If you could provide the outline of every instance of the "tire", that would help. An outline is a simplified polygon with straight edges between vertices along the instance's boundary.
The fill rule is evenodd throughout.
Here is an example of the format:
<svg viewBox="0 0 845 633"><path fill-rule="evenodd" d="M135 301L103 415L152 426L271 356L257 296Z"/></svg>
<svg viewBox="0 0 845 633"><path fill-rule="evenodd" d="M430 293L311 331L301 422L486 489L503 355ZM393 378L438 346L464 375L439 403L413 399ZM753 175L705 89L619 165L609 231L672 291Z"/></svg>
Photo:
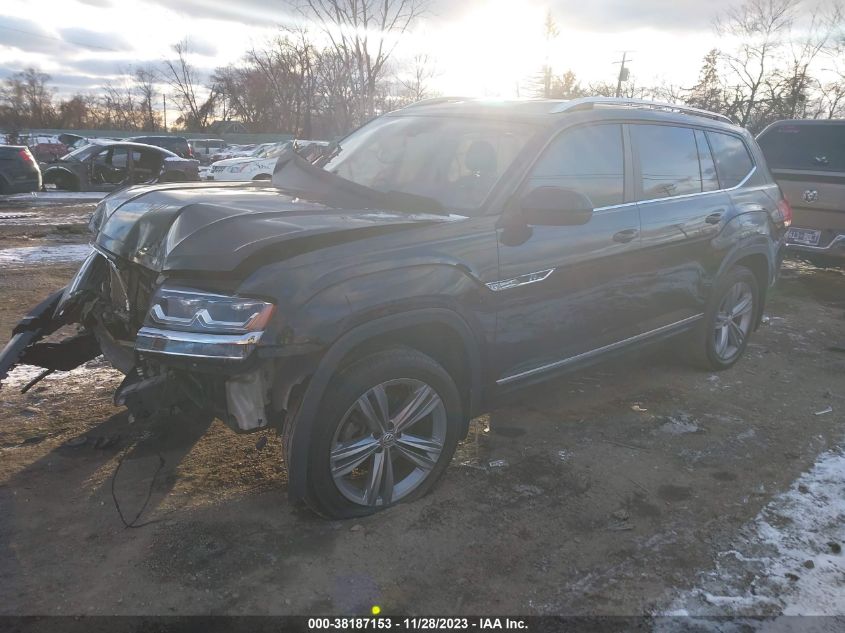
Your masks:
<svg viewBox="0 0 845 633"><path fill-rule="evenodd" d="M74 192L79 191L80 188L77 179L72 175L65 173L60 173L55 180L55 185L57 190L73 191Z"/></svg>
<svg viewBox="0 0 845 633"><path fill-rule="evenodd" d="M456 448L463 413L457 388L449 374L434 360L418 351L403 347L389 349L364 358L345 369L331 381L314 422L314 433L309 452L306 501L316 513L328 518L342 519L369 515L398 503L417 499L429 492L447 467ZM380 403L387 405L387 416L379 415ZM403 411L412 413L403 422L399 416Z"/></svg>
<svg viewBox="0 0 845 633"><path fill-rule="evenodd" d="M272 178L272 176L268 174L260 174L251 179L254 181L270 181Z"/></svg>
<svg viewBox="0 0 845 633"><path fill-rule="evenodd" d="M690 339L692 361L701 368L716 371L728 369L736 363L744 352L761 310L759 285L752 271L742 266L736 266L725 273L715 284L706 308L704 318ZM731 312L735 314L733 318L727 319L727 308L731 308Z"/></svg>

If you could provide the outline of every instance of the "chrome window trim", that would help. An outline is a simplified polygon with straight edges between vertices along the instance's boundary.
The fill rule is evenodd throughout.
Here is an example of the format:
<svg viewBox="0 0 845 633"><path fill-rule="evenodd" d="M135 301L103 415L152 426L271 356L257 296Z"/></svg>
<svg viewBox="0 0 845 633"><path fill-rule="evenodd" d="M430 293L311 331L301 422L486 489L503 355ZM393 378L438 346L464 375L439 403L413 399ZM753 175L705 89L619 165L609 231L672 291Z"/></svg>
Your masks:
<svg viewBox="0 0 845 633"><path fill-rule="evenodd" d="M627 207L639 204L645 204L672 200L689 198L699 196L730 192L741 188L746 185L751 178L757 171L757 166L755 164L742 181L733 187L703 192L696 192L688 194L684 194L659 198L643 200L595 208L594 212L609 210Z"/></svg>
<svg viewBox="0 0 845 633"><path fill-rule="evenodd" d="M609 352L662 333L697 321L705 317L702 313L640 334L576 355L496 380L496 384L499 386L548 371L556 369Z"/></svg>

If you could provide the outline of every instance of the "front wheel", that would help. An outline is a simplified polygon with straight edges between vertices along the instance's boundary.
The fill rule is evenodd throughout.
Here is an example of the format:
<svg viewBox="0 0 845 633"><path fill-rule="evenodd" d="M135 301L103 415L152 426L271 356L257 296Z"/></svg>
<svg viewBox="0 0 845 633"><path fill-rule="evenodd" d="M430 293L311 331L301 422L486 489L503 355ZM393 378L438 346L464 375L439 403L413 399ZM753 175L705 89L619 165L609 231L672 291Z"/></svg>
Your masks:
<svg viewBox="0 0 845 633"><path fill-rule="evenodd" d="M315 422L315 434L309 455L309 504L321 515L333 518L346 518L371 514L394 504L419 498L430 490L449 464L457 444L462 412L458 391L450 375L430 357L409 348L394 348L375 354L355 363L339 374L330 384Z"/></svg>
<svg viewBox="0 0 845 633"><path fill-rule="evenodd" d="M737 362L746 348L760 309L760 292L756 278L750 269L740 266L736 266L727 272L715 285L704 316L703 322L693 335L691 342L694 361L702 367L713 370L727 369Z"/></svg>

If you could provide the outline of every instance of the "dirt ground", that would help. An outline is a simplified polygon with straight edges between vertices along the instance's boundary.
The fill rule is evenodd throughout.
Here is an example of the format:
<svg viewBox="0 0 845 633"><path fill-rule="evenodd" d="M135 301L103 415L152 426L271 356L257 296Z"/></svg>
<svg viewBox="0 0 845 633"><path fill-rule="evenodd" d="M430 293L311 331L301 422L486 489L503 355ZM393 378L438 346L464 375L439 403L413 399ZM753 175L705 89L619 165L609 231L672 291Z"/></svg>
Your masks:
<svg viewBox="0 0 845 633"><path fill-rule="evenodd" d="M767 322L754 336L746 356L735 368L717 375L694 370L676 358L672 344L527 390L476 421L440 485L425 499L354 522L327 522L287 503L285 470L276 434L237 436L216 422L205 428L176 417L134 423L110 398L120 376L98 360L70 373L51 375L24 396L17 392L37 372L25 367L13 372L0 394L0 614L287 614L366 613L376 603L388 614L638 614L662 612L720 566L720 553L729 550L759 514L828 451L837 452L845 436L845 354L828 349L834 342L845 343L845 273L789 262L767 309ZM37 209L25 224L2 216L20 210L0 209L0 342L29 307L66 282L77 266L62 257L42 260L19 248L82 244L84 217L94 205ZM151 497L134 530L123 527L114 499L129 522L137 515L151 489ZM783 605L749 607L750 613L776 613Z"/></svg>

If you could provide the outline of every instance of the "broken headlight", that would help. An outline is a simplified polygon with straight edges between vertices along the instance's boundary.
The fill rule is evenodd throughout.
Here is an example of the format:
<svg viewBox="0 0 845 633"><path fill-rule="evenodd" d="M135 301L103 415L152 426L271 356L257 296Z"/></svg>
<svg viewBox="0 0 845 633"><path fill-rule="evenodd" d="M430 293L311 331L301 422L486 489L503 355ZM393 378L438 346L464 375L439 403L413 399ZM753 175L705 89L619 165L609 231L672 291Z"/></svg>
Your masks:
<svg viewBox="0 0 845 633"><path fill-rule="evenodd" d="M273 313L274 305L258 299L214 294L192 290L160 287L155 293L144 326L178 331L217 334L243 334L263 331Z"/></svg>

